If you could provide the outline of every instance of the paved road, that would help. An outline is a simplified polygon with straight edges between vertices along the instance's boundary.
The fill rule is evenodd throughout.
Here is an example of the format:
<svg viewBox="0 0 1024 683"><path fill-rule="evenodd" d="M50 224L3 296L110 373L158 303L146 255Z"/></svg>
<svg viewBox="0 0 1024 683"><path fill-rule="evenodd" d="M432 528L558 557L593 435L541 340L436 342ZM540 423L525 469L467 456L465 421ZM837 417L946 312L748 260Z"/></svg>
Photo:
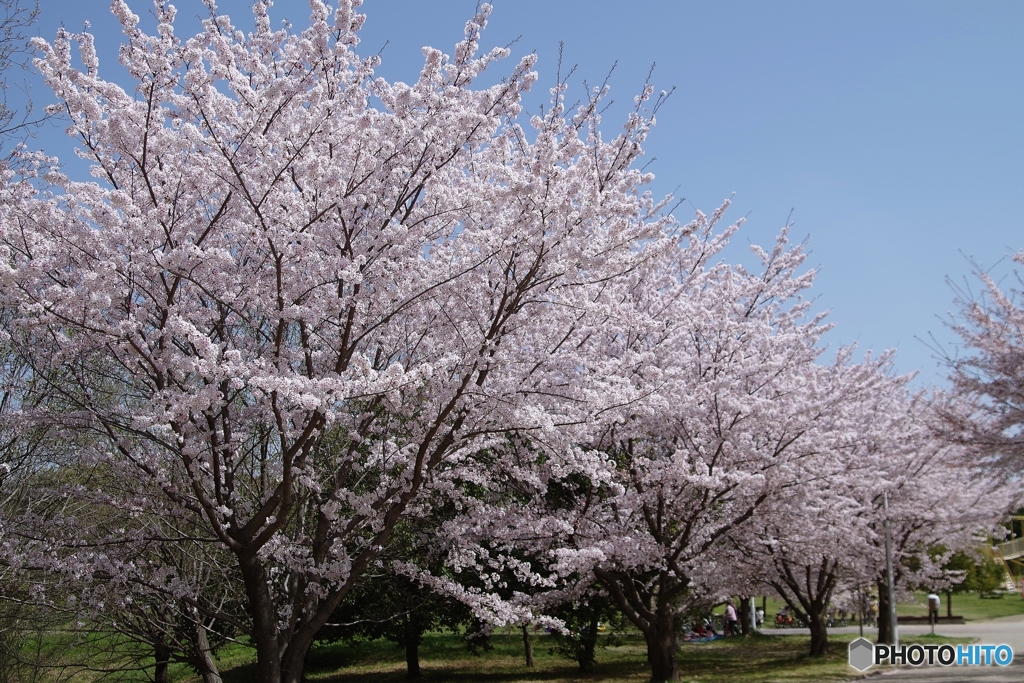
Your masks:
<svg viewBox="0 0 1024 683"><path fill-rule="evenodd" d="M894 683L906 681L921 683L934 681L944 683L950 683L962 681L973 683L1021 683L1024 679L1024 614L986 621L971 622L961 625L943 625L937 628L936 633L944 636L977 638L981 644L1006 644L1011 646L1015 654L1014 662L1008 666L944 667L903 667L898 670L883 674L879 679L879 683ZM931 632L929 626L905 626L900 627L900 634L918 634Z"/></svg>
<svg viewBox="0 0 1024 683"><path fill-rule="evenodd" d="M936 634L951 637L976 638L981 644L1006 644L1012 647L1015 654L1014 662L1010 666L946 667L937 666L903 667L871 677L879 683L901 683L905 681L919 683L952 683L962 681L972 683L1024 683L1024 614L992 620L962 624L941 625L936 627ZM931 626L926 625L901 625L899 631L901 635L917 635L930 633ZM809 629L782 629L766 628L763 633L794 634L803 633L809 635ZM859 634L858 626L829 629L830 634ZM873 642L878 632L871 627L864 630L864 636Z"/></svg>

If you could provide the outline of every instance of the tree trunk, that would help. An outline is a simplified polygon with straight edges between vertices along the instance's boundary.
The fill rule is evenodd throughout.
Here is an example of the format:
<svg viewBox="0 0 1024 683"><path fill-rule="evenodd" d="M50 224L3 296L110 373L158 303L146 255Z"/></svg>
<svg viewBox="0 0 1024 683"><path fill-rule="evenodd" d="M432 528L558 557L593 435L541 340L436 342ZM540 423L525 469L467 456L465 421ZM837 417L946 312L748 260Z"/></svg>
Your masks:
<svg viewBox="0 0 1024 683"><path fill-rule="evenodd" d="M952 594L950 590L946 592L947 600L947 616L951 618L952 617L951 598Z"/></svg>
<svg viewBox="0 0 1024 683"><path fill-rule="evenodd" d="M651 683L676 683L679 679L678 663L676 657L677 641L671 618L666 622L661 620L651 624L649 629L644 634L647 646L648 658L652 671Z"/></svg>
<svg viewBox="0 0 1024 683"><path fill-rule="evenodd" d="M154 678L154 683L170 683L169 672L169 662L171 654L170 648L159 644L154 646L155 667Z"/></svg>
<svg viewBox="0 0 1024 683"><path fill-rule="evenodd" d="M594 574L611 595L615 603L626 617L639 628L644 635L647 646L648 660L652 670L651 683L673 683L679 680L678 662L676 658L677 640L674 624L673 612L670 606L674 599L688 586L688 579L668 575L662 571L659 592L655 595L642 596L635 588L631 576L618 574L599 567L594 567ZM657 609L651 611L650 604L657 602Z"/></svg>
<svg viewBox="0 0 1024 683"><path fill-rule="evenodd" d="M269 583L265 569L257 557L248 557L240 555L238 559L252 616L252 640L256 650L257 662L254 683L297 683L302 674L301 668L297 671L283 671L281 664L281 651L278 644L277 623L277 613L269 592Z"/></svg>
<svg viewBox="0 0 1024 683"><path fill-rule="evenodd" d="M586 633L582 634L581 639L581 647L579 651L578 667L581 672L589 671L595 663L595 652L598 635L598 628L600 621L600 614L595 610L592 616Z"/></svg>
<svg viewBox="0 0 1024 683"><path fill-rule="evenodd" d="M753 602L753 598L747 597L740 598L739 609L739 615L742 635L747 636L751 636L754 631L754 625L751 619L751 613Z"/></svg>
<svg viewBox="0 0 1024 683"><path fill-rule="evenodd" d="M406 680L414 680L422 678L422 673L420 667L418 647L421 644L423 631L418 621L411 616L407 615L404 620L402 636L402 640L405 650L407 670Z"/></svg>
<svg viewBox="0 0 1024 683"><path fill-rule="evenodd" d="M794 615L808 627L811 633L810 656L819 657L828 654L829 648L827 626L827 616L833 592L837 581L839 564L837 560L825 555L817 565L807 564L800 565L792 564L783 556L776 557L775 564L781 573L780 580L771 583L793 611Z"/></svg>
<svg viewBox="0 0 1024 683"><path fill-rule="evenodd" d="M194 635L194 642L197 654L196 667L202 677L203 683L222 683L216 663L209 642L206 628L198 614L196 619L193 623Z"/></svg>
<svg viewBox="0 0 1024 683"><path fill-rule="evenodd" d="M814 610L807 613L808 623L811 634L810 656L815 657L823 656L828 654L829 650L826 614L827 606L820 611Z"/></svg>
<svg viewBox="0 0 1024 683"><path fill-rule="evenodd" d="M418 654L418 650L420 639L419 637L405 638L405 648L407 671L406 678L411 680L422 678Z"/></svg>
<svg viewBox="0 0 1024 683"><path fill-rule="evenodd" d="M529 624L522 624L522 636L524 645L525 659L525 663L528 668L534 668L533 647L529 632Z"/></svg>
<svg viewBox="0 0 1024 683"><path fill-rule="evenodd" d="M288 640L286 646L277 651L282 652L279 656L280 680L273 683L302 683L306 680L304 675L306 659L310 650L319 627L311 624L311 620L307 620L300 623ZM331 597L321 600L314 617L317 617L326 606L332 609L340 602L342 593L336 593Z"/></svg>
<svg viewBox="0 0 1024 683"><path fill-rule="evenodd" d="M878 633L877 642L881 644L894 644L895 640L895 633L891 622L887 588L887 583L879 580L878 585L879 590L878 613Z"/></svg>
<svg viewBox="0 0 1024 683"><path fill-rule="evenodd" d="M302 615L294 631L283 646L274 650L278 660L279 677L266 683L304 683L306 658L318 633L329 617L347 595L354 581L377 556L377 552L365 552L352 564L348 581L339 589L321 598L310 598L304 603L300 600L295 600L292 608ZM380 548L388 540L390 529L387 533L381 532L374 538ZM417 661L418 663L418 647L422 631L416 631ZM275 643L276 641L276 618L272 623ZM391 530L397 521L389 522ZM389 515L398 508L392 507ZM256 683L264 683L262 678Z"/></svg>

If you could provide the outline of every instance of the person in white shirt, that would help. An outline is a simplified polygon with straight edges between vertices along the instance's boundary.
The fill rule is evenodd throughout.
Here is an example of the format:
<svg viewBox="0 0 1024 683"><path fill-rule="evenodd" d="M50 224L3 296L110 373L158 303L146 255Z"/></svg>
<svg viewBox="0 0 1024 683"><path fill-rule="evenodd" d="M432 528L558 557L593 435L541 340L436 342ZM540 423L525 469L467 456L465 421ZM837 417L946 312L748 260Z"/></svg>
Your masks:
<svg viewBox="0 0 1024 683"><path fill-rule="evenodd" d="M939 610L941 605L941 601L939 595L933 592L928 594L927 598L929 618L929 624L937 624L939 616Z"/></svg>

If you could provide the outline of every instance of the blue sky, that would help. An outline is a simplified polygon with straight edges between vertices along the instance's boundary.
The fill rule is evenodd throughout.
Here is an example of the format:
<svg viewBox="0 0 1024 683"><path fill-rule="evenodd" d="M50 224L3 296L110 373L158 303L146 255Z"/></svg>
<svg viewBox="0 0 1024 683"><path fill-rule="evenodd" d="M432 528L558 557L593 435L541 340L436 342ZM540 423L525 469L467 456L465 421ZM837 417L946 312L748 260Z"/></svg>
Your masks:
<svg viewBox="0 0 1024 683"><path fill-rule="evenodd" d="M796 239L809 237L810 265L821 267L815 288L819 308L831 309L831 346L857 341L862 350L898 347L897 366L900 371L922 370L918 383L944 383L944 372L922 340L932 335L952 351L954 340L941 321L954 305L947 278L962 281L972 270L968 258L1005 273L1001 258L1024 245L1024 2L674 2L666 0L496 0L483 47L513 42L513 58L495 68L497 78L523 54L537 52L540 81L531 106L538 107L555 79L559 41L564 42L564 67L578 65L569 92L582 97L585 83L601 83L614 63L611 98L625 106L640 89L652 64L656 89L676 88L646 146L658 193L674 192L688 200L678 213L683 220L696 208L709 212L732 195L728 219L748 219L737 241L767 244L791 214ZM474 0L367 0L361 50L368 54L384 50L379 74L394 80L415 80L422 62L420 47L430 44L449 53L476 4ZM87 19L97 37L102 75L123 82L124 71L115 62L121 33L104 0L42 0L38 34L51 39L60 24L79 32ZM31 143L63 158L70 157L74 144L52 125ZM304 27L308 14L307 0L278 0L271 15ZM178 0L180 35L192 33L205 9L198 0ZM222 0L218 6L244 24L250 15L245 0ZM609 132L618 128L623 110L614 104L603 120ZM148 15L150 2L129 0L136 14ZM38 103L48 100L39 86L32 92Z"/></svg>

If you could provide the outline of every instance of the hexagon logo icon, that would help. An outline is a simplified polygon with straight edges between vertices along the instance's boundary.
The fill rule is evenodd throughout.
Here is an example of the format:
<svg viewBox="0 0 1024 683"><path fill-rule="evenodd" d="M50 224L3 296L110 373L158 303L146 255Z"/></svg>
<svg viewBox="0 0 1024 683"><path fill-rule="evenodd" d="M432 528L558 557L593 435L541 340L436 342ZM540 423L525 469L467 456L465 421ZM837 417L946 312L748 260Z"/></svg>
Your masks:
<svg viewBox="0 0 1024 683"><path fill-rule="evenodd" d="M849 665L859 671L864 671L868 669L873 665L874 655L874 645L868 640L862 637L851 642L849 646Z"/></svg>

